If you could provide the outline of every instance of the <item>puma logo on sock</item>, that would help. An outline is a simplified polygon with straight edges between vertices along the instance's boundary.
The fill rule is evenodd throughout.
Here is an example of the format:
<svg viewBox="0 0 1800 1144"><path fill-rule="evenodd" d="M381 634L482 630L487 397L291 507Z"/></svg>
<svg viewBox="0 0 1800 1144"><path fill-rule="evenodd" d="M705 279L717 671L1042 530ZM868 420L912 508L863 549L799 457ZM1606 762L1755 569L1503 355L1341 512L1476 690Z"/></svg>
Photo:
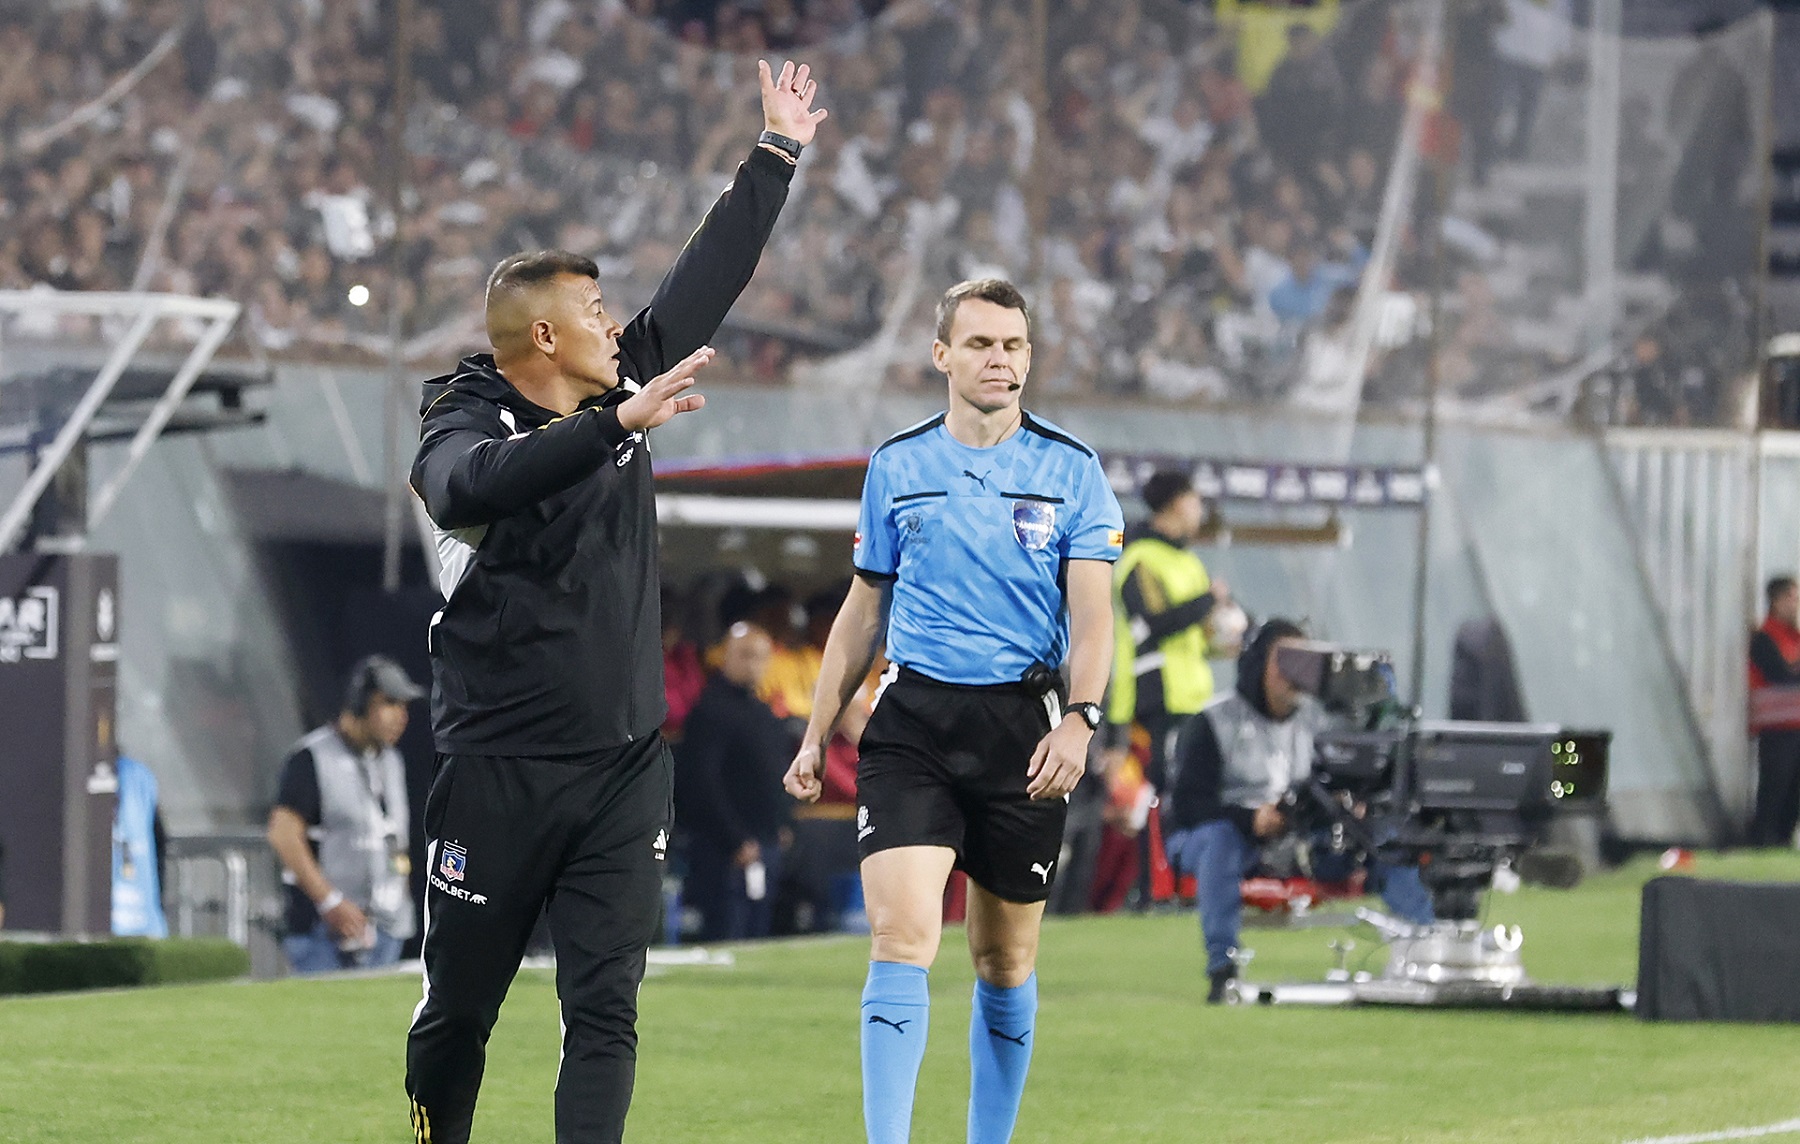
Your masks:
<svg viewBox="0 0 1800 1144"><path fill-rule="evenodd" d="M891 1020L876 1014L871 1014L868 1018L868 1023L873 1024L877 1023L892 1026L899 1034L904 1035L904 1025L912 1022L910 1018L897 1021Z"/></svg>
<svg viewBox="0 0 1800 1144"><path fill-rule="evenodd" d="M1025 1047L1025 1040L1031 1030L1027 1030L1016 1037L1010 1036L1001 1031L990 1026L988 1030L990 1035L1015 1044L1021 1047Z"/></svg>

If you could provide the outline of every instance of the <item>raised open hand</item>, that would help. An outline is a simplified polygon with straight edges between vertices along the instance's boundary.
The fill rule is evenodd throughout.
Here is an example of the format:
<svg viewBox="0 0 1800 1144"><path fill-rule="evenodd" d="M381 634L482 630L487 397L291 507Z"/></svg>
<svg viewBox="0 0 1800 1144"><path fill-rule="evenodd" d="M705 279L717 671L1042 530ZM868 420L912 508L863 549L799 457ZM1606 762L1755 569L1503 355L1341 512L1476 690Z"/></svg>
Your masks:
<svg viewBox="0 0 1800 1144"><path fill-rule="evenodd" d="M705 404L704 396L684 392L695 384L695 374L715 357L716 352L711 346L703 346L617 406L619 422L628 431L656 428L678 414L697 410Z"/></svg>
<svg viewBox="0 0 1800 1144"><path fill-rule="evenodd" d="M804 145L810 143L815 135L817 124L827 117L828 112L823 108L813 109L812 103L818 86L810 77L810 65L800 64L797 68L791 60L783 63L779 76L774 75L767 60L759 60L758 64L765 129L793 139Z"/></svg>

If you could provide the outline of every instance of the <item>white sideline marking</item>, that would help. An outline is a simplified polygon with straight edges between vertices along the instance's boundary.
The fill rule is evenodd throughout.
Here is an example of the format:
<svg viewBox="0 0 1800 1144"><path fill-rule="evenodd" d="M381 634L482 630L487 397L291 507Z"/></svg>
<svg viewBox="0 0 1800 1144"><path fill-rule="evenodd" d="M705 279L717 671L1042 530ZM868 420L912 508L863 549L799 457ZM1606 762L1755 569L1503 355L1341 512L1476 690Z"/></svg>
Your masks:
<svg viewBox="0 0 1800 1144"><path fill-rule="evenodd" d="M1800 1133L1800 1118L1758 1127L1740 1127L1699 1134L1649 1138L1627 1141L1626 1144L1708 1144L1712 1142L1744 1139Z"/></svg>

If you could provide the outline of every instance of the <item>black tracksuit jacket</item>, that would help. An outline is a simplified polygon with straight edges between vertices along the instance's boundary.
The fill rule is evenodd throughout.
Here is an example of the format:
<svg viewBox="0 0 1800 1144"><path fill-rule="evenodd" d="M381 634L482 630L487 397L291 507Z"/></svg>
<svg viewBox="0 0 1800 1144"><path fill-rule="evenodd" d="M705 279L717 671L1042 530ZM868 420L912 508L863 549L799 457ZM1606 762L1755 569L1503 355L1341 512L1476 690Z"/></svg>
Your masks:
<svg viewBox="0 0 1800 1144"><path fill-rule="evenodd" d="M709 341L750 279L787 194L793 167L758 147L694 234L650 302L626 327L619 340L619 387L562 418L524 398L495 368L491 355L474 355L424 386L420 443L410 480L437 529L446 604L432 623L432 721L437 750L442 754L551 757L591 753L640 739L658 729L666 714L661 647L657 526L648 441L620 426L615 407L637 388Z"/></svg>

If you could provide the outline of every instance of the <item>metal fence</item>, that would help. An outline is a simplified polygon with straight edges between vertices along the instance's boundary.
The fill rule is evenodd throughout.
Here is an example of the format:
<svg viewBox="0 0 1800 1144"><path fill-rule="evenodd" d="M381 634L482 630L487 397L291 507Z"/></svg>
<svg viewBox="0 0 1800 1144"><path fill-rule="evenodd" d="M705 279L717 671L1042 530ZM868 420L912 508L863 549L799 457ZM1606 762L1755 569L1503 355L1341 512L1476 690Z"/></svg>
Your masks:
<svg viewBox="0 0 1800 1144"><path fill-rule="evenodd" d="M1683 674L1691 715L1707 747L1717 787L1729 813L1745 821L1753 792L1753 760L1746 726L1748 640L1760 614L1762 584L1770 575L1791 574L1800 563L1800 536L1794 522L1794 498L1800 486L1800 439L1794 435L1654 430L1610 430L1605 445L1618 478L1621 502L1638 541L1642 575L1659 609L1666 649Z"/></svg>

